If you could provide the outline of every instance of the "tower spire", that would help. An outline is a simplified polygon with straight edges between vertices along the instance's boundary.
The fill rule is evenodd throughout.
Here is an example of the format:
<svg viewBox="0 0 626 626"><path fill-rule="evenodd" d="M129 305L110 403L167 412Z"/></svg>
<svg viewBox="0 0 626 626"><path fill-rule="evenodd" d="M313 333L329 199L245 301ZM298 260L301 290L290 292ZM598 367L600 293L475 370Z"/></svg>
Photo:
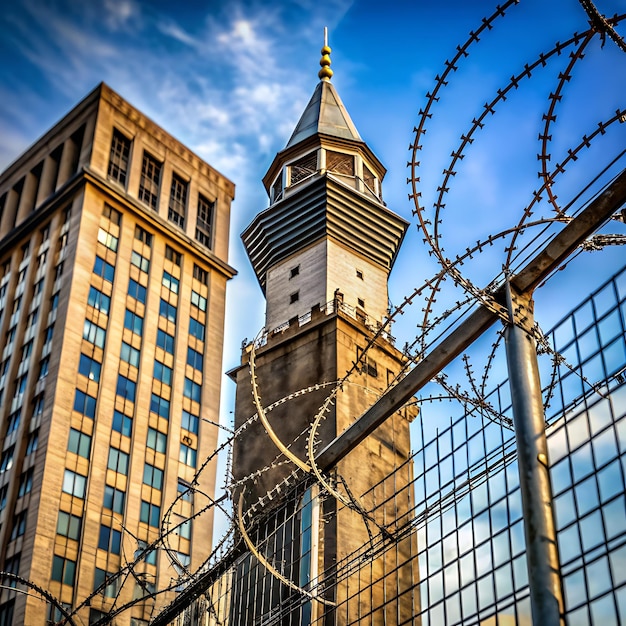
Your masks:
<svg viewBox="0 0 626 626"><path fill-rule="evenodd" d="M330 70L331 61L330 57L331 49L328 45L328 31L327 27L324 27L324 44L321 50L322 58L321 56L320 63L321 68L318 73L319 79L328 81L332 78L333 72L331 68Z"/></svg>

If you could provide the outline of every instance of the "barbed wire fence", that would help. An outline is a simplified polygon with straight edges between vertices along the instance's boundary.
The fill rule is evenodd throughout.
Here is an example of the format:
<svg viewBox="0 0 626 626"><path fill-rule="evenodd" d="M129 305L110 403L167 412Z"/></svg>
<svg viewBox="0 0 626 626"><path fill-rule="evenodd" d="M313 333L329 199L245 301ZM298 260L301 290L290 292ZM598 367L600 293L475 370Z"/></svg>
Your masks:
<svg viewBox="0 0 626 626"><path fill-rule="evenodd" d="M178 504L198 488L198 479L165 510L158 538L149 544L137 542L137 550L90 595L69 609L45 590L9 571L2 576L15 592L35 595L52 607L55 624L81 624L76 615L102 593L114 598L109 609L95 624L108 624L137 604L153 607L151 623L266 624L336 623L531 624L530 595L511 395L501 373L503 330L479 341L483 330L497 321L518 326L535 339L540 361L565 612L570 624L626 622L626 562L625 485L626 271L618 272L548 333L509 306L503 295L511 284L519 290L519 276L567 232L575 231L576 244L553 265L544 264L521 292L545 283L576 257L626 243L623 171L625 109L618 107L575 136L568 127L565 141L560 140L558 123L572 81L592 50L601 65L603 53L615 64L615 51L626 52L626 46L618 31L626 15L606 17L590 0L579 0L589 27L544 51L522 66L474 113L452 149L438 184L424 185L426 156L437 140L431 130L447 90L479 44L514 14L518 1L510 0L482 19L435 80L419 112L410 149L408 185L422 241L438 268L434 275L406 294L382 327L372 326L368 346L340 380L300 389L265 407L261 380L253 390L258 411L236 430L223 428L222 443L197 471L198 478L219 455L226 455L227 481L222 495L197 494L207 503L189 518L176 514ZM406 383L410 373L434 360L428 384L408 395L422 413L411 427L413 453L408 460L365 492L353 494L348 481L336 471L336 452L320 449L316 432L333 402L348 386L357 384L369 350L380 337L391 341L393 325L406 315L414 322L418 333L404 345L405 367L388 383L391 389ZM482 224L488 233L459 239L446 224L471 203L450 197L475 148L499 112L545 68L555 68L538 131L538 185L505 213L512 221L493 233L489 219ZM272 462L254 474L235 480L232 473L232 445L258 420L270 434L273 408L323 390L327 397L295 441L282 442L273 432L276 449ZM312 568L318 536L331 515L356 515L367 530L368 541L329 570ZM191 519L197 524L219 509L230 525L200 569L192 572L169 543L174 533ZM141 562L154 550L164 550L176 574L167 588L154 589L142 574ZM286 478L244 511L237 496L261 474L279 466L289 468ZM463 347L460 359L440 359L438 349L475 319L477 310L485 318ZM123 585L133 583L145 591L130 602L117 601ZM593 208L608 201L612 203L583 231L577 228ZM335 302L328 304L324 313L352 315ZM308 458L303 461L292 450L305 441ZM268 337L262 333L249 347L253 353ZM175 591L177 599L163 608L161 598ZM251 379L256 380L252 357Z"/></svg>

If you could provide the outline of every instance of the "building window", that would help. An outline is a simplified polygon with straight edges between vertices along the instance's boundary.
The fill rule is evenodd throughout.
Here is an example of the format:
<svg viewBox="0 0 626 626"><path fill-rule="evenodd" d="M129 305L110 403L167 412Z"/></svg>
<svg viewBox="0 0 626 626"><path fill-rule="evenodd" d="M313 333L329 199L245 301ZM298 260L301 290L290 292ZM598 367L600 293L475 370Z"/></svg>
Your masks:
<svg viewBox="0 0 626 626"><path fill-rule="evenodd" d="M2 452L0 459L0 474L11 469L13 465L14 446L10 446L9 448Z"/></svg>
<svg viewBox="0 0 626 626"><path fill-rule="evenodd" d="M16 379L15 396L19 396L23 394L26 388L27 378L28 374L24 374Z"/></svg>
<svg viewBox="0 0 626 626"><path fill-rule="evenodd" d="M207 305L207 299L195 291L192 290L191 295L191 304L196 307L201 311L205 312Z"/></svg>
<svg viewBox="0 0 626 626"><path fill-rule="evenodd" d="M98 548L114 554L119 555L121 551L121 532L103 524L100 527L99 539L98 544Z"/></svg>
<svg viewBox="0 0 626 626"><path fill-rule="evenodd" d="M49 357L46 357L40 361L40 366L39 371L38 380L40 380L44 378L48 375L49 367L49 361L50 361Z"/></svg>
<svg viewBox="0 0 626 626"><path fill-rule="evenodd" d="M21 413L21 409L18 410L11 414L8 419L8 423L6 433L6 437L12 433L18 429L20 421Z"/></svg>
<svg viewBox="0 0 626 626"><path fill-rule="evenodd" d="M16 327L14 326L8 330L6 334L6 343L7 345L12 343L15 339Z"/></svg>
<svg viewBox="0 0 626 626"><path fill-rule="evenodd" d="M194 264L193 271L193 277L201 283L208 286L208 271L202 268L196 264Z"/></svg>
<svg viewBox="0 0 626 626"><path fill-rule="evenodd" d="M98 242L102 244L106 247L114 252L117 252L119 240L118 237L100 227L98 232L98 236L97 238Z"/></svg>
<svg viewBox="0 0 626 626"><path fill-rule="evenodd" d="M168 272L164 270L162 281L162 283L164 286L175 294L178 294L179 288L179 280Z"/></svg>
<svg viewBox="0 0 626 626"><path fill-rule="evenodd" d="M290 295L290 304L296 303L299 299L299 292L295 292L291 294Z"/></svg>
<svg viewBox="0 0 626 626"><path fill-rule="evenodd" d="M33 417L39 416L43 413L44 405L45 400L44 393L39 393L33 400Z"/></svg>
<svg viewBox="0 0 626 626"><path fill-rule="evenodd" d="M123 513L125 501L125 492L124 492L106 484L105 489L103 507L117 513Z"/></svg>
<svg viewBox="0 0 626 626"><path fill-rule="evenodd" d="M144 202L154 210L158 210L158 199L161 171L162 164L144 151L138 198Z"/></svg>
<svg viewBox="0 0 626 626"><path fill-rule="evenodd" d="M131 264L137 267L142 271L146 273L149 271L149 259L144 257L136 251L132 251L131 256Z"/></svg>
<svg viewBox="0 0 626 626"><path fill-rule="evenodd" d="M88 304L97 310L107 315L109 314L110 306L110 297L94 287L90 286L88 298Z"/></svg>
<svg viewBox="0 0 626 626"><path fill-rule="evenodd" d="M199 352L188 346L187 359L187 364L193 368L201 372L203 371L203 355Z"/></svg>
<svg viewBox="0 0 626 626"><path fill-rule="evenodd" d="M313 175L317 169L317 152L312 152L300 158L290 166L290 184L292 185Z"/></svg>
<svg viewBox="0 0 626 626"><path fill-rule="evenodd" d="M6 559L4 567L4 571L5 573L18 575L20 566L21 552L13 556ZM5 577L3 582L6 587L16 587L16 582L13 578Z"/></svg>
<svg viewBox="0 0 626 626"><path fill-rule="evenodd" d="M86 355L81 353L79 363L79 374L80 374L95 382L99 382L101 373L101 363Z"/></svg>
<svg viewBox="0 0 626 626"><path fill-rule="evenodd" d="M190 318L189 333L190 335L203 342L205 338L205 326L199 321L192 317Z"/></svg>
<svg viewBox="0 0 626 626"><path fill-rule="evenodd" d="M187 193L188 183L180 178L177 174L173 173L172 178L171 190L169 202L168 215L168 219L179 226L180 228L184 228L185 224L185 220L187 197Z"/></svg>
<svg viewBox="0 0 626 626"><path fill-rule="evenodd" d="M30 434L27 444L26 452L26 456L30 455L37 450L38 446L38 429Z"/></svg>
<svg viewBox="0 0 626 626"><path fill-rule="evenodd" d="M373 172L363 163L363 181L368 189L374 194L376 193L375 184L376 178Z"/></svg>
<svg viewBox="0 0 626 626"><path fill-rule="evenodd" d="M118 182L124 186L126 185L130 153L131 141L116 129L114 129L112 138L108 171L108 177Z"/></svg>
<svg viewBox="0 0 626 626"><path fill-rule="evenodd" d="M356 270L356 276L358 279L363 280L364 278L363 272L361 270L357 269Z"/></svg>
<svg viewBox="0 0 626 626"><path fill-rule="evenodd" d="M172 369L164 364L157 360L154 365L153 377L157 380L161 382L166 385L171 386L172 376Z"/></svg>
<svg viewBox="0 0 626 626"><path fill-rule="evenodd" d="M187 539L191 539L191 534L192 522L190 519L183 522L177 527L176 531L182 538Z"/></svg>
<svg viewBox="0 0 626 626"><path fill-rule="evenodd" d="M56 281L60 279L64 272L64 264L65 263L61 262L56 265L55 270L55 281Z"/></svg>
<svg viewBox="0 0 626 626"><path fill-rule="evenodd" d="M36 267L37 271L38 270L42 268L45 264L47 257L47 250L37 256Z"/></svg>
<svg viewBox="0 0 626 626"><path fill-rule="evenodd" d="M326 165L327 171L348 176L355 176L354 156L353 155L330 151L326 151Z"/></svg>
<svg viewBox="0 0 626 626"><path fill-rule="evenodd" d="M113 431L118 432L125 436L130 437L132 433L132 418L120 412L121 411L114 410L112 426Z"/></svg>
<svg viewBox="0 0 626 626"><path fill-rule="evenodd" d="M188 502L193 502L193 486L189 483L179 477L177 487L178 497L182 500Z"/></svg>
<svg viewBox="0 0 626 626"><path fill-rule="evenodd" d="M11 626L15 623L13 619L15 599L10 599L0 605L0 626Z"/></svg>
<svg viewBox="0 0 626 626"><path fill-rule="evenodd" d="M50 324L46 329L44 335L44 347L48 345L52 340L54 331L54 324Z"/></svg>
<svg viewBox="0 0 626 626"><path fill-rule="evenodd" d="M13 316L16 313L18 313L21 307L21 303L22 299L20 295L18 297L14 299L11 312Z"/></svg>
<svg viewBox="0 0 626 626"><path fill-rule="evenodd" d="M126 476L128 473L128 469L129 455L126 453L116 448L110 447L109 452L107 467L111 470Z"/></svg>
<svg viewBox="0 0 626 626"><path fill-rule="evenodd" d="M199 403L201 400L201 385L186 377L184 383L183 395L191 400Z"/></svg>
<svg viewBox="0 0 626 626"><path fill-rule="evenodd" d="M208 248L212 248L212 235L215 203L210 201L202 195L199 195L198 200L196 230L195 236L197 241Z"/></svg>
<svg viewBox="0 0 626 626"><path fill-rule="evenodd" d="M139 540L137 541L138 547L134 554L134 560L142 560L151 565L156 565L157 549L152 548L148 549L148 545L145 541ZM153 584L147 584L146 588L153 588Z"/></svg>
<svg viewBox="0 0 626 626"><path fill-rule="evenodd" d="M160 469L148 463L145 463L144 468L143 483L151 487L156 489L161 490L163 485L163 470Z"/></svg>
<svg viewBox="0 0 626 626"><path fill-rule="evenodd" d="M145 305L146 299L146 287L140 284L131 278L129 281L128 294L139 302Z"/></svg>
<svg viewBox="0 0 626 626"><path fill-rule="evenodd" d="M281 199L283 191L283 175L282 170L274 182L274 183L271 189L271 201L274 203Z"/></svg>
<svg viewBox="0 0 626 626"><path fill-rule="evenodd" d="M170 401L152 392L150 406L150 411L168 420L169 418L170 405Z"/></svg>
<svg viewBox="0 0 626 626"><path fill-rule="evenodd" d="M35 309L35 310L29 313L27 320L27 328L30 328L34 326L37 322L39 315L39 309Z"/></svg>
<svg viewBox="0 0 626 626"><path fill-rule="evenodd" d="M117 386L115 390L115 393L122 398L131 402L135 402L135 396L137 389L137 383L123 375L119 374L117 378Z"/></svg>
<svg viewBox="0 0 626 626"><path fill-rule="evenodd" d="M66 558L54 554L51 579L60 583L72 586L74 585L76 566L76 562Z"/></svg>
<svg viewBox="0 0 626 626"><path fill-rule="evenodd" d="M149 247L151 247L152 243L152 234L147 231L140 226L136 225L135 230L135 238L143 243Z"/></svg>
<svg viewBox="0 0 626 626"><path fill-rule="evenodd" d="M87 434L73 428L71 428L69 433L68 444L68 451L76 454L89 460L92 437Z"/></svg>
<svg viewBox="0 0 626 626"><path fill-rule="evenodd" d="M116 225L120 225L121 221L121 213L109 205L105 203L102 213L104 217L110 220L110 222Z"/></svg>
<svg viewBox="0 0 626 626"><path fill-rule="evenodd" d="M11 533L10 538L11 541L16 539L24 534L26 526L27 510L24 510L19 513L13 517L13 524Z"/></svg>
<svg viewBox="0 0 626 626"><path fill-rule="evenodd" d="M62 486L62 491L78 498L84 499L86 491L86 487L87 477L66 469L64 473L63 485Z"/></svg>
<svg viewBox="0 0 626 626"><path fill-rule="evenodd" d="M141 336L143 331L143 318L140 316L127 309L126 308L124 323L124 327L130 330L137 335Z"/></svg>
<svg viewBox="0 0 626 626"><path fill-rule="evenodd" d="M92 606L89 610L89 614L88 623L90 625L102 622L108 615L106 612L95 609ZM132 617L131 620L132 623ZM59 621L61 620L56 620Z"/></svg>
<svg viewBox="0 0 626 626"><path fill-rule="evenodd" d="M300 267L299 265L292 268L291 267L289 279L291 279L299 275L300 271Z"/></svg>
<svg viewBox="0 0 626 626"><path fill-rule="evenodd" d="M114 266L107 262L99 256L96 256L93 271L94 274L102 277L106 281L112 283L114 278L114 274L115 270Z"/></svg>
<svg viewBox="0 0 626 626"><path fill-rule="evenodd" d="M96 414L96 406L97 398L86 393L76 388L73 410L84 415L90 419L94 419Z"/></svg>
<svg viewBox="0 0 626 626"><path fill-rule="evenodd" d="M166 259L172 262L175 266L180 266L181 262L181 253L176 251L168 245L166 245L165 254Z"/></svg>
<svg viewBox="0 0 626 626"><path fill-rule="evenodd" d="M166 453L167 437L165 434L154 429L149 426L147 436L147 447L156 451L160 453Z"/></svg>
<svg viewBox="0 0 626 626"><path fill-rule="evenodd" d="M156 505L142 500L141 504L140 513L140 521L154 527L159 527L160 519L160 507Z"/></svg>
<svg viewBox="0 0 626 626"><path fill-rule="evenodd" d="M168 320L174 323L176 322L176 318L177 308L173 305L169 303L162 299L161 298L160 303L159 314Z"/></svg>
<svg viewBox="0 0 626 626"><path fill-rule="evenodd" d="M22 497L31 491L32 487L33 475L33 469L31 468L24 472L23 472L20 478L20 481L18 493L18 497Z"/></svg>
<svg viewBox="0 0 626 626"><path fill-rule="evenodd" d="M197 463L197 451L194 449L182 443L180 445L179 461L188 466L195 468Z"/></svg>
<svg viewBox="0 0 626 626"><path fill-rule="evenodd" d="M94 591L104 586L104 588L99 592L108 598L115 598L118 592L119 578L112 579L113 575L99 568L95 568L94 579ZM111 582L107 581L111 580Z"/></svg>
<svg viewBox="0 0 626 626"><path fill-rule="evenodd" d="M120 355L120 359L125 362L136 368L140 367L139 366L140 358L140 351L129 344L122 342Z"/></svg>
<svg viewBox="0 0 626 626"><path fill-rule="evenodd" d="M8 489L8 483L0 488L0 511L4 510L5 506L6 508Z"/></svg>
<svg viewBox="0 0 626 626"><path fill-rule="evenodd" d="M82 518L63 511L59 511L56 532L57 534L74 540L79 540L82 522Z"/></svg>
<svg viewBox="0 0 626 626"><path fill-rule="evenodd" d="M198 434L199 417L183 409L182 416L181 427L186 430L195 434Z"/></svg>
<svg viewBox="0 0 626 626"><path fill-rule="evenodd" d="M166 352L173 355L174 353L174 342L175 338L171 335L160 329L158 329L157 334L157 340L156 342L157 346L164 350Z"/></svg>

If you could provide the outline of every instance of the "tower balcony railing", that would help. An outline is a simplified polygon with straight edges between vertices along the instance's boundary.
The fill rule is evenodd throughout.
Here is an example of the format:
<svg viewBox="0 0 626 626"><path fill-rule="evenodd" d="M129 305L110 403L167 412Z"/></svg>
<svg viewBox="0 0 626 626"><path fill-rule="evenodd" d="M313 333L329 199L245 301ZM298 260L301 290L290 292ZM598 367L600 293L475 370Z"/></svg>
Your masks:
<svg viewBox="0 0 626 626"><path fill-rule="evenodd" d="M344 302L339 298L336 298L327 302L323 305L313 307L310 311L286 321L270 330L264 330L257 338L254 343L258 346L264 346L272 338L280 335L295 327L299 328L318 318L319 314L328 316L340 312L350 318L358 321L368 328L371 332L376 333L381 330L382 324L379 320L367 315L363 309L349 305ZM397 339L385 330L381 331L381 337L393 345ZM244 350L253 343L245 339L242 343L242 350Z"/></svg>

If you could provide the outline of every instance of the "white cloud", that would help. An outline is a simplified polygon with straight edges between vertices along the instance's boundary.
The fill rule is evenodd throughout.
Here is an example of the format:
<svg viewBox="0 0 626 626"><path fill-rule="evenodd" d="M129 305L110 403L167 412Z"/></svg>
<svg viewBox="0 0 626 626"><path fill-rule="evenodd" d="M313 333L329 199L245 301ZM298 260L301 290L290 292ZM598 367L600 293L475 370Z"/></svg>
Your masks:
<svg viewBox="0 0 626 626"><path fill-rule="evenodd" d="M157 29L163 34L171 38L192 48L197 49L201 48L202 42L197 39L189 33L178 24L168 19L165 21L159 20L156 25Z"/></svg>
<svg viewBox="0 0 626 626"><path fill-rule="evenodd" d="M104 7L106 15L105 20L111 30L116 30L124 28L135 18L139 17L140 11L139 6L131 0L104 0Z"/></svg>

